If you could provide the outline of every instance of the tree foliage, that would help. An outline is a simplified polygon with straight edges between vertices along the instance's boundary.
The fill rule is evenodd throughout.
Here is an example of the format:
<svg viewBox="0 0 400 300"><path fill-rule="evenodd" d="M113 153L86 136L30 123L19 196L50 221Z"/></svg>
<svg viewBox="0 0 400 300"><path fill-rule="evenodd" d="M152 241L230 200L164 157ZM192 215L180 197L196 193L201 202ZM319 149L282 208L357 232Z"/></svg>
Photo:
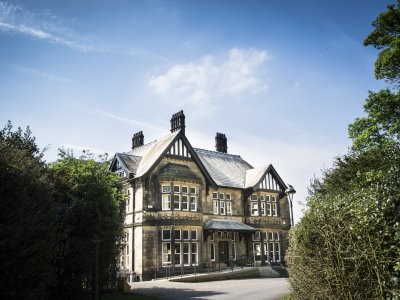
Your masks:
<svg viewBox="0 0 400 300"><path fill-rule="evenodd" d="M24 132L20 127L14 131L10 121L0 132L0 261L0 299L45 299L47 285L52 274L52 264L55 216L53 201L53 185L34 139L28 127Z"/></svg>
<svg viewBox="0 0 400 300"><path fill-rule="evenodd" d="M87 153L79 158L74 157L73 153L60 149L60 159L50 166L56 183L56 198L59 205L59 212L58 216L55 266L57 275L53 284L52 293L52 299L82 299L92 285L95 254L95 240L100 240L99 247L99 284L100 288L106 288L115 283L115 276L116 258L119 252L124 214L122 207L122 196L119 185L119 179L117 175L109 171L107 157L102 155L96 160L92 155Z"/></svg>
<svg viewBox="0 0 400 300"><path fill-rule="evenodd" d="M316 179L312 182L307 203L308 207L302 220L290 233L290 247L287 257L294 299L400 299L400 216L399 212L400 208L400 95L395 84L391 89L385 89L376 93L370 92L364 106L366 114L349 125L349 135L353 142L352 148L349 153L336 159L333 167L325 171L321 179ZM399 4L388 6L388 11L379 15L373 25L375 29L367 38L364 43L383 50L379 53L375 66L377 78L386 79L391 83L399 83L400 75L400 51L399 47L400 19Z"/></svg>
<svg viewBox="0 0 400 300"><path fill-rule="evenodd" d="M119 254L124 214L124 210L121 205L123 197L118 176L108 170L109 163L106 156L95 157L87 152L77 159L70 151L60 150L59 159L49 166L42 159L43 154L38 147L28 127L25 131L19 128L15 130L10 121L0 133L0 271L0 299L81 299L90 298L90 289L93 285L93 277L95 254L95 245L93 240L99 239L99 288L108 288L114 286L116 278L115 261Z"/></svg>
<svg viewBox="0 0 400 300"><path fill-rule="evenodd" d="M388 7L388 11L381 13L372 24L375 28L364 41L364 45L368 46L370 45L381 50L375 63L375 75L377 79L386 79L388 83L399 86L400 80L400 1L397 1L397 4L389 5Z"/></svg>

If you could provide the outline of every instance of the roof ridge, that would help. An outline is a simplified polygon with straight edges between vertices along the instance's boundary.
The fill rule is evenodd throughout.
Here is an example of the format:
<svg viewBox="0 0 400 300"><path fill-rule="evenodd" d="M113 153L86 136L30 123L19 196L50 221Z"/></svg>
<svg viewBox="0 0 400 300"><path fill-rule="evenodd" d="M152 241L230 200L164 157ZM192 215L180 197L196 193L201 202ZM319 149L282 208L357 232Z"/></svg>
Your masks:
<svg viewBox="0 0 400 300"><path fill-rule="evenodd" d="M205 149L199 148L192 148L196 151L198 150L202 152L210 152L208 153L218 154L222 156L230 156L234 157L241 158L241 156L236 154L225 153L217 151Z"/></svg>
<svg viewBox="0 0 400 300"><path fill-rule="evenodd" d="M154 144L174 134L177 134L177 132L173 132L158 139L156 139L143 145L137 147L127 152L124 152L130 155L135 155L133 154L138 151L135 150L142 150L149 147Z"/></svg>

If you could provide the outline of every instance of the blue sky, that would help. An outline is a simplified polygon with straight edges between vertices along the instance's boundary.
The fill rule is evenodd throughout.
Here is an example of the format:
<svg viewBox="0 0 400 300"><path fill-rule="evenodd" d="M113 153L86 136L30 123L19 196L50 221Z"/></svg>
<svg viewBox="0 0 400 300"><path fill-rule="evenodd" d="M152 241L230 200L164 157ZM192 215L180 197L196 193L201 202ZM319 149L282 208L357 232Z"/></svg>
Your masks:
<svg viewBox="0 0 400 300"><path fill-rule="evenodd" d="M49 0L19 1L0 1L0 123L2 128L10 119L15 126L30 127L40 147L49 147L45 159L50 162L57 158L57 149L61 147L71 148L78 153L83 149L112 154L130 150L132 134L142 129L147 143L169 133L171 114L183 109L186 115L187 135L193 146L213 150L216 131L225 133L228 139L228 152L240 155L255 167L272 163L284 180L296 188L295 219L301 216L300 202L304 201L310 181L314 176L319 176L321 169L330 167L335 156L346 153L351 141L347 138L347 125L363 113L362 106L369 90L376 91L384 87L384 82L376 81L372 72L377 50L363 47L362 41L372 29L371 23L392 1L365 0L337 1L310 0L264 1L140 1L84 0L54 1Z"/></svg>

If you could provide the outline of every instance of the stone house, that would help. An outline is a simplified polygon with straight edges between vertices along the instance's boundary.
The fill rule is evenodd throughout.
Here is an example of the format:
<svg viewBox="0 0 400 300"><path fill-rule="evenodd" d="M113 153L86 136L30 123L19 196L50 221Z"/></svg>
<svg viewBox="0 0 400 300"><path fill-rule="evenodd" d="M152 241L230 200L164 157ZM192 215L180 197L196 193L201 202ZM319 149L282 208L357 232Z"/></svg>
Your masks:
<svg viewBox="0 0 400 300"><path fill-rule="evenodd" d="M111 170L118 173L123 181L127 196L125 225L126 241L120 260L120 268L128 273L134 273L137 280L149 280L153 278L172 274L196 272L202 269L238 265L251 262L262 265L272 263L283 263L287 246L287 235L291 225L291 211L286 191L287 187L273 166L269 165L254 168L239 156L227 153L227 137L219 132L215 137L216 151L193 148L185 134L185 117L182 110L171 117L171 134L145 145L142 131L133 135L131 152L116 153L110 166Z"/></svg>

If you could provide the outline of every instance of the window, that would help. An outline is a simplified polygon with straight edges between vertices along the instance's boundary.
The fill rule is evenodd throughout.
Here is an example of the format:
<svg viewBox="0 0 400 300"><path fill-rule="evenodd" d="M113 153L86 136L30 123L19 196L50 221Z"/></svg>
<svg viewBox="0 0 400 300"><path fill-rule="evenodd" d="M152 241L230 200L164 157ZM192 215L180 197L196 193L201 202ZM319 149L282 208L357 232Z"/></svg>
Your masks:
<svg viewBox="0 0 400 300"><path fill-rule="evenodd" d="M268 195L266 195L265 198L266 201L270 201L270 196Z"/></svg>
<svg viewBox="0 0 400 300"><path fill-rule="evenodd" d="M162 244L162 263L165 264L171 264L171 244L169 241L168 243L164 242Z"/></svg>
<svg viewBox="0 0 400 300"><path fill-rule="evenodd" d="M271 198L272 202L276 202L276 197L275 196L271 196Z"/></svg>
<svg viewBox="0 0 400 300"><path fill-rule="evenodd" d="M235 232L232 232L231 239L232 237L232 241L235 241Z"/></svg>
<svg viewBox="0 0 400 300"><path fill-rule="evenodd" d="M259 199L260 201L264 201L265 200L264 195L259 195Z"/></svg>
<svg viewBox="0 0 400 300"><path fill-rule="evenodd" d="M224 200L224 193L219 193L219 198L220 200Z"/></svg>
<svg viewBox="0 0 400 300"><path fill-rule="evenodd" d="M181 263L181 243L175 243L174 259L175 261L174 260L175 265L180 265Z"/></svg>
<svg viewBox="0 0 400 300"><path fill-rule="evenodd" d="M130 190L128 187L127 192L126 207L126 212L130 212L130 208L131 198Z"/></svg>
<svg viewBox="0 0 400 300"><path fill-rule="evenodd" d="M170 193L171 191L171 186L169 185L162 185L162 193Z"/></svg>
<svg viewBox="0 0 400 300"><path fill-rule="evenodd" d="M182 210L188 211L189 209L188 197L187 195L183 195L182 194L181 199Z"/></svg>
<svg viewBox="0 0 400 300"><path fill-rule="evenodd" d="M197 209L197 197L195 196L190 196L190 210L192 211L196 211Z"/></svg>
<svg viewBox="0 0 400 300"><path fill-rule="evenodd" d="M210 258L213 262L215 259L215 245L214 243L210 243Z"/></svg>
<svg viewBox="0 0 400 300"><path fill-rule="evenodd" d="M197 240L197 231L191 231L191 240Z"/></svg>
<svg viewBox="0 0 400 300"><path fill-rule="evenodd" d="M183 264L185 265L189 265L189 243L183 243Z"/></svg>
<svg viewBox="0 0 400 300"><path fill-rule="evenodd" d="M253 239L254 240L256 241L257 239L257 241L260 240L260 231L256 231L254 234Z"/></svg>
<svg viewBox="0 0 400 300"><path fill-rule="evenodd" d="M272 216L277 216L277 204L276 203L272 203Z"/></svg>
<svg viewBox="0 0 400 300"><path fill-rule="evenodd" d="M225 215L225 202L224 201L220 201L219 205L220 203L220 213L221 215Z"/></svg>
<svg viewBox="0 0 400 300"><path fill-rule="evenodd" d="M165 240L171 240L171 230L162 230L162 239Z"/></svg>
<svg viewBox="0 0 400 300"><path fill-rule="evenodd" d="M184 240L188 240L189 238L189 231L187 230L182 230L182 237Z"/></svg>
<svg viewBox="0 0 400 300"><path fill-rule="evenodd" d="M162 194L162 210L170 210L171 208L171 195L169 194Z"/></svg>
<svg viewBox="0 0 400 300"><path fill-rule="evenodd" d="M227 200L231 200L231 194L225 194L226 201Z"/></svg>
<svg viewBox="0 0 400 300"><path fill-rule="evenodd" d="M219 212L219 202L218 200L214 200L213 203L213 212L214 214L218 214Z"/></svg>
<svg viewBox="0 0 400 300"><path fill-rule="evenodd" d="M265 209L265 205L266 203L265 202L261 202L261 215L264 216L265 216L265 211L266 213Z"/></svg>
<svg viewBox="0 0 400 300"><path fill-rule="evenodd" d="M213 192L212 195L213 200L214 199L218 199L218 193L217 192Z"/></svg>
<svg viewBox="0 0 400 300"><path fill-rule="evenodd" d="M256 202L252 202L251 205L251 216L258 216L258 203Z"/></svg>
<svg viewBox="0 0 400 300"><path fill-rule="evenodd" d="M226 211L228 215L231 215L232 213L232 203L230 202L226 202Z"/></svg>
<svg viewBox="0 0 400 300"><path fill-rule="evenodd" d="M197 265L198 263L198 244L196 243L191 243L191 263L192 265L195 264Z"/></svg>
<svg viewBox="0 0 400 300"><path fill-rule="evenodd" d="M180 210L181 208L180 204L181 196L179 195L173 195L173 204L174 210Z"/></svg>
<svg viewBox="0 0 400 300"><path fill-rule="evenodd" d="M161 187L162 194L161 198L162 206L162 210L171 210L173 207L173 210L193 211L197 211L197 198L196 194L197 190L197 187L182 186L178 185L173 185L173 188L171 188L172 184L166 185L168 184L163 184Z"/></svg>
<svg viewBox="0 0 400 300"><path fill-rule="evenodd" d="M214 231L211 235L210 240L213 241L214 241Z"/></svg>
<svg viewBox="0 0 400 300"><path fill-rule="evenodd" d="M232 243L231 245L232 249L231 254L232 252L232 259L236 259L236 243Z"/></svg>
<svg viewBox="0 0 400 300"><path fill-rule="evenodd" d="M181 238L181 231L179 230L175 230L174 233L175 234L174 237L175 240L180 240Z"/></svg>
<svg viewBox="0 0 400 300"><path fill-rule="evenodd" d="M253 195L255 194L251 195L251 200L253 201L257 201L258 200L257 195Z"/></svg>
<svg viewBox="0 0 400 300"><path fill-rule="evenodd" d="M261 257L261 247L260 243L253 243L254 251L254 257L255 261L260 261Z"/></svg>
<svg viewBox="0 0 400 300"><path fill-rule="evenodd" d="M266 214L267 216L271 216L272 215L271 210L271 203L266 203L267 209L266 210Z"/></svg>

